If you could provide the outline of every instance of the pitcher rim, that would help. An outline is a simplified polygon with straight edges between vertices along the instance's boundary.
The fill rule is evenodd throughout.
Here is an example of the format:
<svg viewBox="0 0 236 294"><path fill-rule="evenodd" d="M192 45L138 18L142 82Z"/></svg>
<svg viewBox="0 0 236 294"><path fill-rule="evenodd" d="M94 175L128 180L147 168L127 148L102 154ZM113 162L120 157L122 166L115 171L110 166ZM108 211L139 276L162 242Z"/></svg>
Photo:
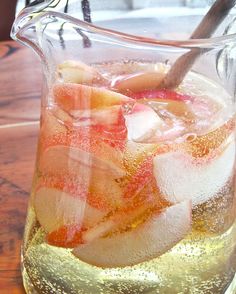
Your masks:
<svg viewBox="0 0 236 294"><path fill-rule="evenodd" d="M221 46L231 42L236 42L236 33L226 34L221 35L223 36L218 36L206 38L186 39L160 39L148 37L139 36L122 32L120 31L101 27L95 24L92 24L74 17L65 13L56 11L44 11L29 21L25 26L31 25L35 20L45 17L59 17L81 27L82 28L95 33L109 37L113 39L117 39L123 41L140 44L153 46L154 45L167 47L188 48L209 48ZM15 25L17 19L21 13L20 13L13 24L11 32L11 37L17 39L17 33L13 33L13 29Z"/></svg>

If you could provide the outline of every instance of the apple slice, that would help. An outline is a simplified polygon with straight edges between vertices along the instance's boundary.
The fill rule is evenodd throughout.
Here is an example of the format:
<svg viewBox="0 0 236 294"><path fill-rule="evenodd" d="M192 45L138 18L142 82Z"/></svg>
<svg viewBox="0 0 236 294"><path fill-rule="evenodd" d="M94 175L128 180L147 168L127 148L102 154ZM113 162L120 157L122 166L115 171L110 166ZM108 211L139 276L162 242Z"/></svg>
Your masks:
<svg viewBox="0 0 236 294"><path fill-rule="evenodd" d="M42 124L41 129L41 133L44 138L54 135L62 133L65 134L67 130L68 126L72 126L72 118L65 112L61 109L57 107L53 107L55 108L48 108L44 111L43 112L41 123Z"/></svg>
<svg viewBox="0 0 236 294"><path fill-rule="evenodd" d="M163 78L165 74L164 71L160 72L156 72L152 71L154 72L144 72L138 73L122 76L115 81L112 86L115 89L122 93L138 92L143 90L150 89L155 89Z"/></svg>
<svg viewBox="0 0 236 294"><path fill-rule="evenodd" d="M191 228L191 205L189 201L186 201L170 207L161 212L154 212L146 221L130 231L121 232L107 237L97 239L90 243L81 245L73 250L73 254L81 260L87 263L104 268L121 267L134 265L157 257L169 250L177 243L184 238Z"/></svg>
<svg viewBox="0 0 236 294"><path fill-rule="evenodd" d="M40 158L39 163L39 168L41 172L46 173L64 173L67 171L70 173L78 173L85 166L92 168L95 168L110 175L111 177L115 178L119 178L124 177L126 173L123 167L121 155L117 154L117 150L104 143L100 142L100 146L97 146L96 152L89 151L82 148L72 147L64 145L59 145L51 146L45 149Z"/></svg>
<svg viewBox="0 0 236 294"><path fill-rule="evenodd" d="M99 109L80 110L70 111L74 119L73 126L78 127L84 126L88 128L89 127L88 137L94 136L98 137L103 140L108 144L113 147L118 147L116 148L123 150L124 146L127 139L127 130L123 113L122 106L120 105L114 105L116 106L107 107Z"/></svg>
<svg viewBox="0 0 236 294"><path fill-rule="evenodd" d="M138 142L142 142L149 139L149 138L153 136L157 129L161 126L163 122L154 110L148 106L141 104L135 104L132 109L129 113L125 115L126 124L128 133L128 139L131 140Z"/></svg>
<svg viewBox="0 0 236 294"><path fill-rule="evenodd" d="M70 112L74 119L74 124L75 126L90 125L109 125L118 124L120 120L122 114L122 110L120 105L115 105L115 106L100 108L102 109L98 109L78 110L72 111Z"/></svg>
<svg viewBox="0 0 236 294"><path fill-rule="evenodd" d="M97 83L103 84L103 85L107 83L107 80L94 68L83 63L79 61L75 61L69 60L64 62L58 66L58 76L62 78L64 82L76 83L81 84L99 84Z"/></svg>
<svg viewBox="0 0 236 294"><path fill-rule="evenodd" d="M39 222L46 232L50 232L54 231L63 226L76 225L77 232L82 226L87 227L93 226L95 224L108 212L102 211L90 206L83 197L79 196L75 197L70 194L54 188L40 187L36 192L33 200L33 204L37 218Z"/></svg>
<svg viewBox="0 0 236 294"><path fill-rule="evenodd" d="M77 148L58 145L51 147L44 151L39 161L39 169L41 173L47 177L51 177L53 175L58 178L62 177L61 184L66 186L65 179L68 178L74 178L75 186L79 184L83 185L85 188L85 198L88 192L94 196L88 199L93 200L92 205L99 208L102 202L104 206L110 207L112 209L120 206L123 202L123 192L116 180L125 175L125 170L116 165L112 162L95 156L90 153L87 153ZM67 192L71 192L70 188ZM64 186L62 186L63 190Z"/></svg>
<svg viewBox="0 0 236 294"><path fill-rule="evenodd" d="M64 110L64 111L69 112L77 110L99 109L116 105L122 105L126 103L133 103L132 99L128 97L123 95L106 89L71 83L63 83L61 84L55 84L53 88L53 94L56 104Z"/></svg>
<svg viewBox="0 0 236 294"><path fill-rule="evenodd" d="M158 155L157 154L153 160L153 165L154 167L153 172L155 176L157 184L161 192L167 201L174 203L188 199L192 199L193 206L203 203L214 197L217 193L233 175L233 172L235 160L235 144L234 139L227 145L213 151L206 156L197 158L193 157L186 152L180 150Z"/></svg>
<svg viewBox="0 0 236 294"><path fill-rule="evenodd" d="M151 214L154 209L161 211L171 204L161 198L157 187L153 178L136 196L131 199L131 201L127 201L124 205L110 213L104 218L98 224L84 232L82 238L84 243L88 243L98 238L106 236L108 234L112 234L116 231L121 230L127 230L127 228L134 228L145 220Z"/></svg>

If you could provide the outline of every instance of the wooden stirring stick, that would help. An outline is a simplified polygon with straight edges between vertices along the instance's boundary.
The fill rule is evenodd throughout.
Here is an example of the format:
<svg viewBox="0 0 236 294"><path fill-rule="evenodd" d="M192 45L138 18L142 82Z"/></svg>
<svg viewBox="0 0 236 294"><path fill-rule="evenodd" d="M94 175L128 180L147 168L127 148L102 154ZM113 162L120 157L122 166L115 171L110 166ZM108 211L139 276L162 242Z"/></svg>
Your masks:
<svg viewBox="0 0 236 294"><path fill-rule="evenodd" d="M228 14L231 9L235 6L236 0L217 0L212 6L201 22L190 37L192 39L202 39L210 37L212 34ZM197 58L199 57L202 51L198 48L193 48L192 50L178 58L168 72L164 78L158 86L158 88L167 88L172 89L177 87L181 83L185 76L192 66Z"/></svg>

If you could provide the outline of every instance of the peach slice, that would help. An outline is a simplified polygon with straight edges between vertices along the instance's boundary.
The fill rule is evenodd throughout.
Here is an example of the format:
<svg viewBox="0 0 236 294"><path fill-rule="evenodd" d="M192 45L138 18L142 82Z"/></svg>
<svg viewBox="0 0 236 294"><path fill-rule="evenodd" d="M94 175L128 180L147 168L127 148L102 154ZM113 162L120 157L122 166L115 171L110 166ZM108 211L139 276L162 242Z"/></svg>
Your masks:
<svg viewBox="0 0 236 294"><path fill-rule="evenodd" d="M155 186L155 183L151 183L144 188L142 190L131 202L125 204L125 206L121 206L116 209L111 210L104 216L107 207L99 198L97 205L94 205L96 200L92 195L88 195L87 199L87 203L92 205L86 205L86 213L84 216L83 224L82 228L75 225L65 225L54 231L50 232L47 236L47 240L49 244L61 247L69 248L73 248L81 244L88 243L98 238L109 235L114 234L119 230L126 230L135 227L146 220L150 216L153 211L160 211L170 205L165 200L161 199L159 194ZM101 210L102 214L95 213L96 217L96 224L94 220L94 216L89 220L89 216L95 212L91 211L94 206ZM67 191L67 186L63 188ZM69 240L68 236L72 236Z"/></svg>
<svg viewBox="0 0 236 294"><path fill-rule="evenodd" d="M89 199L94 198L93 205L97 204L94 202L97 198L98 203L102 201L103 205L114 209L123 203L123 193L116 179L118 179L126 174L125 170L120 166L116 164L114 160L112 162L107 156L106 160L98 157L90 153L88 153L78 148L60 145L56 145L46 149L42 154L39 160L39 169L42 174L47 177L51 177L53 175L58 178L62 177L61 184L62 186L66 178L74 178L75 186L79 184L83 185L86 190L85 197L89 197L86 194L97 195ZM71 188L67 191L71 193ZM64 189L64 185L60 188Z"/></svg>
<svg viewBox="0 0 236 294"><path fill-rule="evenodd" d="M74 119L74 124L77 126L82 125L80 126L87 125L109 125L118 124L120 120L122 113L121 106L115 105L115 106L100 108L102 109L98 109L78 110L72 111L70 112Z"/></svg>
<svg viewBox="0 0 236 294"><path fill-rule="evenodd" d="M71 125L72 123L72 118L65 112L61 109L57 107L53 108L48 108L44 111L43 112L41 123L42 125L41 130L41 134L45 137L61 133L61 134L64 133L65 134L67 130L67 127Z"/></svg>
<svg viewBox="0 0 236 294"><path fill-rule="evenodd" d="M235 144L234 139L230 142L227 145L213 151L206 156L205 157L195 158L186 152L180 150L158 155L157 154L153 160L153 165L154 167L153 172L158 186L161 192L165 197L166 200L174 203L188 199L192 199L193 206L206 202L213 197L223 187L233 174L235 158Z"/></svg>
<svg viewBox="0 0 236 294"><path fill-rule="evenodd" d="M186 236L191 227L191 205L188 200L170 207L169 207L160 213L159 211L155 212L143 223L129 231L117 233L113 235L97 239L87 244L80 245L73 250L73 254L81 260L87 263L104 268L121 267L134 265L157 257L169 250L177 243Z"/></svg>
<svg viewBox="0 0 236 294"><path fill-rule="evenodd" d="M106 79L94 68L90 66L89 66L84 63L77 61L76 61L69 60L64 62L58 66L58 72L59 76L63 79L64 82L76 83L81 84L91 84L96 83L96 84L100 83L104 84L107 83Z"/></svg>
<svg viewBox="0 0 236 294"><path fill-rule="evenodd" d="M133 103L133 100L130 98L121 94L102 88L92 87L84 85L69 83L63 83L61 84L55 84L53 88L53 94L56 104L64 110L64 111L69 112L77 110L99 109L116 105L122 105L126 103Z"/></svg>
<svg viewBox="0 0 236 294"><path fill-rule="evenodd" d="M122 93L138 92L143 90L150 89L155 89L163 78L165 74L164 71L162 72L144 72L123 76L116 80L113 84L112 87Z"/></svg>
<svg viewBox="0 0 236 294"><path fill-rule="evenodd" d="M121 156L115 149L104 143L101 143L98 149L101 148L96 153L91 151L85 150L82 148L72 147L64 145L57 145L51 146L45 149L40 158L39 163L39 170L44 173L64 173L68 171L70 173L83 173L83 166L93 168L106 173L110 176L114 178L119 178L124 177L126 173L123 167L122 160Z"/></svg>
<svg viewBox="0 0 236 294"><path fill-rule="evenodd" d="M127 208L123 208L118 211L114 212L110 217L106 218L96 225L83 233L82 238L83 242L85 243L89 243L98 238L106 236L107 234L111 234L115 231L127 226L131 225L135 226L134 222L136 217L138 222L142 220L142 216L149 212L150 207L150 203L146 202L146 204L144 201L143 205L137 205L136 207L132 205Z"/></svg>
<svg viewBox="0 0 236 294"><path fill-rule="evenodd" d="M156 188L155 180L151 180L131 201L127 202L122 206L110 213L105 217L98 224L84 232L82 238L84 243L88 243L100 237L113 234L118 230L127 230L127 228L133 228L145 221L150 214L155 210L159 210L160 211L170 205L169 203L160 197L160 194L157 187Z"/></svg>
<svg viewBox="0 0 236 294"><path fill-rule="evenodd" d="M92 226L98 222L106 213L106 211L102 211L90 206L86 201L86 200L79 196L75 197L70 194L54 188L42 187L36 191L33 201L33 204L37 218L42 227L48 232L52 232L65 225L76 225L77 231L83 226L87 227Z"/></svg>
<svg viewBox="0 0 236 294"><path fill-rule="evenodd" d="M173 115L180 118L185 121L190 123L194 121L196 118L194 114L186 103L182 101L166 99L154 99L150 100L144 99L142 100L138 100L143 103L144 103L150 107L163 117L170 117Z"/></svg>
<svg viewBox="0 0 236 294"><path fill-rule="evenodd" d="M87 202L90 206L102 211L110 212L111 210L116 209L118 205L121 201L121 195L119 187L116 182L107 178L107 175L101 175L101 173L96 171L92 172L85 169L85 170L82 174L74 175L67 174L49 175L42 176L39 181L37 186L37 190L42 187L53 188L64 192L76 198L80 197L79 198ZM106 186L104 185L107 189L99 187L99 183L97 183L97 177L101 176L102 181L104 176L107 179L106 184ZM112 185L113 181L116 184L115 189ZM118 187L118 191L116 188Z"/></svg>
<svg viewBox="0 0 236 294"><path fill-rule="evenodd" d="M128 139L133 141L140 142L147 140L151 137L153 136L157 129L161 126L163 122L154 110L148 106L141 104L135 104L132 109L129 113L125 115L126 124L128 133Z"/></svg>

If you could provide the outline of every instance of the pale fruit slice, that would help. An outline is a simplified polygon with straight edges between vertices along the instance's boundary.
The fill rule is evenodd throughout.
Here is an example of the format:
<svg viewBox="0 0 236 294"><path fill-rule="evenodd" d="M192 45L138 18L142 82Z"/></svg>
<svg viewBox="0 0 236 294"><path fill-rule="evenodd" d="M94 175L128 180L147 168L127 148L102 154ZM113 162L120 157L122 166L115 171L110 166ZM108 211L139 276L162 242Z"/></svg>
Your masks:
<svg viewBox="0 0 236 294"><path fill-rule="evenodd" d="M132 109L125 117L128 134L128 139L131 140L138 142L142 142L149 139L149 138L153 136L156 131L162 124L163 123L161 119L153 109L148 106L141 104L135 104Z"/></svg>
<svg viewBox="0 0 236 294"><path fill-rule="evenodd" d="M163 70L162 72L144 72L133 74L128 75L121 77L115 81L114 85L113 83L113 88L117 89L118 91L123 93L138 92L143 90L152 89L156 89L158 85L163 78L165 74Z"/></svg>
<svg viewBox="0 0 236 294"><path fill-rule="evenodd" d="M55 84L53 88L53 93L55 101L59 107L61 107L64 111L68 112L76 110L86 110L91 109L108 107L116 105L120 105L131 102L132 104L133 100L131 98L115 92L101 88L71 83L64 83L60 84Z"/></svg>
<svg viewBox="0 0 236 294"><path fill-rule="evenodd" d="M67 225L76 225L78 231L82 226L88 227L92 226L100 220L106 213L106 211L102 211L90 206L86 201L86 200L79 196L75 197L58 189L45 187L40 187L36 192L34 197L33 204L37 218L39 222L46 232L50 232L54 231L63 226Z"/></svg>
<svg viewBox="0 0 236 294"><path fill-rule="evenodd" d="M42 154L39 163L39 168L41 172L46 173L64 173L67 171L71 173L83 173L83 166L94 168L102 172L106 173L110 176L114 178L119 178L125 176L126 173L123 167L122 161L116 153L116 150L109 146L105 144L100 144L99 148L101 152L96 154L92 152L91 153L81 148L65 146L66 145L57 145L48 147Z"/></svg>
<svg viewBox="0 0 236 294"><path fill-rule="evenodd" d="M100 108L102 109L98 109L78 110L70 111L70 113L73 117L75 119L74 124L76 126L97 125L112 125L117 124L120 122L121 114L122 116L122 111L121 106L115 105L115 106Z"/></svg>
<svg viewBox="0 0 236 294"><path fill-rule="evenodd" d="M61 109L56 107L52 109L47 108L45 112L44 110L42 117L42 122L41 132L44 137L46 137L57 134L62 133L60 134L64 133L65 134L67 130L67 126L71 125L72 123L72 118L65 112Z"/></svg>
<svg viewBox="0 0 236 294"><path fill-rule="evenodd" d="M150 100L144 99L139 101L143 103L144 103L150 107L154 110L162 117L170 118L170 117L174 115L175 117L180 118L185 121L189 123L194 122L195 117L194 113L190 110L188 104L182 101L167 99L154 99Z"/></svg>
<svg viewBox="0 0 236 294"><path fill-rule="evenodd" d="M62 81L66 82L84 84L103 83L103 84L107 83L106 79L94 68L90 66L89 66L84 63L77 61L76 61L69 60L64 62L58 66L58 72L59 76L64 80Z"/></svg>
<svg viewBox="0 0 236 294"><path fill-rule="evenodd" d="M188 199L192 199L193 206L203 203L214 197L217 193L233 175L233 172L235 160L235 143L233 139L228 145L221 149L219 148L208 155L200 158L194 158L186 152L182 151L169 152L169 153L157 155L153 160L154 172L157 184L161 192L167 200L173 203Z"/></svg>
<svg viewBox="0 0 236 294"><path fill-rule="evenodd" d="M90 264L105 268L119 267L123 267L137 264L157 257L164 253L174 246L178 242L185 237L191 227L191 206L188 200L168 208L161 213L158 212L153 214L146 222L138 226L132 230L107 237L98 239L88 244L81 245L73 250L73 254L81 260Z"/></svg>
<svg viewBox="0 0 236 294"><path fill-rule="evenodd" d="M117 230L124 228L128 226L135 226L135 223L141 222L144 217L148 214L150 215L151 208L152 210L155 204L156 210L157 208L157 200L153 201L153 199L149 199L149 195L147 195L149 191L144 191L143 195L140 195L140 197L136 197L132 203L128 203L124 206L117 210L112 213L108 214L103 220L93 227L83 233L83 238L84 243L88 243L98 238L105 236L106 234L110 234ZM162 207L158 207L161 210L164 206ZM154 199L156 195L151 197Z"/></svg>

